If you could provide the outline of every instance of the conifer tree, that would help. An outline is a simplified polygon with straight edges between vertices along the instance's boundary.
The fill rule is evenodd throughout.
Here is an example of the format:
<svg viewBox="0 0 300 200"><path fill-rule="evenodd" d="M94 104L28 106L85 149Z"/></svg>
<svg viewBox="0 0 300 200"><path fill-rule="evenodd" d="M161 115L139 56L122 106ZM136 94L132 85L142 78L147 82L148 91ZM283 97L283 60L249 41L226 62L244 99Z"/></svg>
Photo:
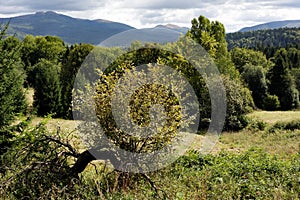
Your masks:
<svg viewBox="0 0 300 200"><path fill-rule="evenodd" d="M60 70L59 66L45 59L41 59L40 62L35 65L33 70L34 82L34 87L35 91L34 96L34 106L37 110L37 115L43 116L49 114L54 114L58 117L61 113L61 91L59 75L60 74Z"/></svg>
<svg viewBox="0 0 300 200"><path fill-rule="evenodd" d="M278 96L281 105L281 109L284 110L288 110L299 107L298 106L298 92L295 86L295 84L290 72L288 64L287 52L285 49L281 49L277 51L275 55L274 60L275 65L270 69L269 74L269 82L270 80L269 90L270 94Z"/></svg>
<svg viewBox="0 0 300 200"><path fill-rule="evenodd" d="M4 39L6 29L8 28L8 23L6 26L0 27L2 30L0 33L0 103L0 130L4 126L9 125L12 121L17 113L21 113L26 110L26 106L25 95L24 91L23 86L25 75L22 62L21 62L19 50L19 45L16 46L10 45L10 41L13 42L18 42L15 40L11 40L11 38Z"/></svg>

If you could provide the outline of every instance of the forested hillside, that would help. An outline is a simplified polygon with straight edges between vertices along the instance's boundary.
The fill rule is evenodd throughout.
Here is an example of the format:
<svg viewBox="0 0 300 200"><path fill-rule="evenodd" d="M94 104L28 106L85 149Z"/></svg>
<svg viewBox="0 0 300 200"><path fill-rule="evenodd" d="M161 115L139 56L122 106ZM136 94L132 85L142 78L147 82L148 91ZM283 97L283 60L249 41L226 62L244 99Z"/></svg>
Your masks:
<svg viewBox="0 0 300 200"><path fill-rule="evenodd" d="M243 32L230 33L226 35L226 39L228 44L228 49L232 49L236 47L244 48L248 48L261 51L265 53L268 58L273 56L276 50L280 48L287 48L294 47L298 49L300 48L300 28L283 28L279 29L275 29L263 30Z"/></svg>

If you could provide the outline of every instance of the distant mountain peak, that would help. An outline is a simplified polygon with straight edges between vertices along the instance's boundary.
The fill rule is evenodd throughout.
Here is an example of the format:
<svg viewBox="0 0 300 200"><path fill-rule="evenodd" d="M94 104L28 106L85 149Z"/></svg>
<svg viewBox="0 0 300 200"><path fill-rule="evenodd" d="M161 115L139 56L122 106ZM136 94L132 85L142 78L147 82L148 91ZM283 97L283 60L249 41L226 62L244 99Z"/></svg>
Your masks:
<svg viewBox="0 0 300 200"><path fill-rule="evenodd" d="M59 14L53 11L39 11L34 14L38 15L42 15L47 14L45 15L54 14L56 15Z"/></svg>
<svg viewBox="0 0 300 200"><path fill-rule="evenodd" d="M167 24L165 25L158 25L154 28L163 28L172 30L177 31L183 34L184 34L190 29L186 27L181 27L177 25L171 24Z"/></svg>
<svg viewBox="0 0 300 200"><path fill-rule="evenodd" d="M147 42L164 43L176 41L181 36L179 35L184 34L190 29L172 24L163 25L159 25L153 28L137 29L128 25L103 19L98 19L94 20L74 18L69 16L51 11L41 11L34 14L25 15L11 18L8 34L14 35L22 40L28 34L36 36L40 35L43 36L58 36L68 44L83 43L88 43L98 45L108 40L109 45L116 44L123 45L124 41L129 43L136 40L140 40L142 42ZM0 18L0 24L6 24L10 19L8 18Z"/></svg>
<svg viewBox="0 0 300 200"><path fill-rule="evenodd" d="M28 35L28 34L36 36L39 35L44 36L49 35L53 36L57 36L64 40L65 42L70 44L79 43L85 43L98 44L109 37L115 34L135 28L128 25L116 22L111 22L107 20L98 20L96 21L92 20L75 18L65 15L51 11L41 11L34 14L24 15L16 17L8 18L0 18L0 24L6 24L10 19L10 26L9 24L8 34L13 35L21 39Z"/></svg>
<svg viewBox="0 0 300 200"><path fill-rule="evenodd" d="M98 22L105 23L111 23L112 21L104 19L97 19L92 21Z"/></svg>
<svg viewBox="0 0 300 200"><path fill-rule="evenodd" d="M161 27L173 29L183 28L179 26L174 24L167 24L165 25L158 25L155 27Z"/></svg>

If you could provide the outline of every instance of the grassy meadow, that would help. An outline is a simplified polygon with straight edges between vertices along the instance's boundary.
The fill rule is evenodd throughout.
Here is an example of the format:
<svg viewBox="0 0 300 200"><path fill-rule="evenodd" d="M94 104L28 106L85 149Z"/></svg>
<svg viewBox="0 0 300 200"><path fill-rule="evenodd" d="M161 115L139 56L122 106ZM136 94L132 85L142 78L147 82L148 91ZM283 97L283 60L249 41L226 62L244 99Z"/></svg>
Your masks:
<svg viewBox="0 0 300 200"><path fill-rule="evenodd" d="M291 154L295 154L299 151L300 137L300 130L280 130L272 131L272 127L277 123L284 122L300 121L300 111L256 111L248 115L251 122L247 128L238 132L223 132L220 136L218 141L211 152L213 154L217 154L222 151L226 151L238 153L248 150L255 147L262 149L269 153L282 157L288 158ZM57 119L47 119L47 123L46 125L48 129L53 131L59 128L66 133L71 133L79 139L79 135L75 130L76 122L71 120ZM200 149L203 136L197 134L196 140L192 143L191 148L193 150ZM36 125L45 119L37 117L32 120L32 125ZM258 127L261 122L263 127Z"/></svg>
<svg viewBox="0 0 300 200"><path fill-rule="evenodd" d="M191 150L177 160L176 162L162 170L146 174L151 178L152 183L138 174L134 175L127 179L121 188L117 187L118 177L123 175L120 173L114 173L109 163L102 161L93 161L80 176L81 180L80 187L76 189L77 195L73 196L69 193L63 190L59 190L61 199L138 199L252 199L299 199L300 191L300 159L299 152L300 128L294 127L292 130L282 125L292 122L300 122L300 111L274 112L257 111L248 115L250 122L248 127L241 131L237 132L223 132L213 150L209 155L202 155L196 150L200 148L202 136L199 135L191 147ZM74 129L74 122L69 120L49 119L47 125L49 129L56 130L58 126L64 134L72 133L72 143L79 151L83 151L84 147ZM44 118L35 118L32 123L36 124L42 121ZM57 193L52 196L56 197Z"/></svg>
<svg viewBox="0 0 300 200"><path fill-rule="evenodd" d="M79 174L79 179L73 180L64 187L58 187L54 185L49 189L40 193L40 199L165 199L174 199L178 200L193 199L300 199L300 152L299 148L300 134L300 111L278 111L274 112L256 111L247 115L248 121L248 126L239 132L223 132L211 152L205 155L198 151L201 147L203 136L198 134L189 151L175 162L161 170L144 175L138 174L126 174L114 170L109 162L104 160L92 161L83 172ZM68 120L37 117L33 116L29 127L35 127L42 122L45 126L55 137L59 136L62 141L66 141L78 152L82 154L86 149L76 129L76 121ZM28 189L26 183L20 185L16 182L14 187L20 192L20 198L27 199L21 195L34 189ZM18 194L9 193L5 194L5 186L0 187L0 199L14 199ZM28 109L32 109L33 92L30 88L27 92ZM73 160L68 160L68 165L72 166ZM19 122L26 118L21 116Z"/></svg>

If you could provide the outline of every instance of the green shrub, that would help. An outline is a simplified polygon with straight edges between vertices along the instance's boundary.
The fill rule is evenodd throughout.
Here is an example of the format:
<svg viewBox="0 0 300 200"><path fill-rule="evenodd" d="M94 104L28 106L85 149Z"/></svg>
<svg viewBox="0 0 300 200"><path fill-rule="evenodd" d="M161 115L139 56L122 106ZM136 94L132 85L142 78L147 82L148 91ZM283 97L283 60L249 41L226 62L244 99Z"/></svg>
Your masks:
<svg viewBox="0 0 300 200"><path fill-rule="evenodd" d="M249 119L249 123L247 128L250 130L255 131L261 131L265 130L265 129L267 125L267 123L263 121L255 119L251 119L250 121Z"/></svg>
<svg viewBox="0 0 300 200"><path fill-rule="evenodd" d="M263 101L263 108L268 111L272 111L277 110L280 108L280 103L279 98L275 95L267 95Z"/></svg>
<svg viewBox="0 0 300 200"><path fill-rule="evenodd" d="M277 129L282 130L292 130L290 131L299 130L300 128L300 120L292 120L294 121L284 122L278 122L271 127L271 130L277 130L275 129L279 130Z"/></svg>
<svg viewBox="0 0 300 200"><path fill-rule="evenodd" d="M239 81L230 79L228 76L223 75L223 81L226 91L227 112L226 115L225 127L224 128L225 130L236 131L240 130L244 128L248 125L248 118L244 115L253 111L254 103L250 92L249 89L245 88Z"/></svg>

